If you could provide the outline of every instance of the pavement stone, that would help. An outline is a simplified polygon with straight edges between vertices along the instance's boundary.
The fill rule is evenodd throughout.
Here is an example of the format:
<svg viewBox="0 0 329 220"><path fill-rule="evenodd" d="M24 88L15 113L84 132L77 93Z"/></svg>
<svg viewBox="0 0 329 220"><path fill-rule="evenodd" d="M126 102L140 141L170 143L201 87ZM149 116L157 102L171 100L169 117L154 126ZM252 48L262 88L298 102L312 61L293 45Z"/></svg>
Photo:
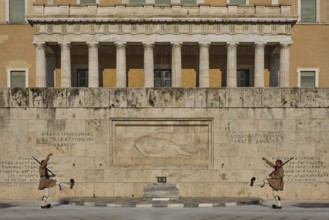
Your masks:
<svg viewBox="0 0 329 220"><path fill-rule="evenodd" d="M225 197L208 198L200 197L182 197L178 199L174 200L170 200L166 201L165 199L160 201L156 200L146 200L142 198L138 198L134 197L130 198L120 197L70 197L66 198L59 199L59 204L65 204L81 206L98 207L103 207L116 208L120 207L141 208L199 208L222 207L227 207L245 205L260 204L264 201L260 198L249 198L241 197L243 198Z"/></svg>

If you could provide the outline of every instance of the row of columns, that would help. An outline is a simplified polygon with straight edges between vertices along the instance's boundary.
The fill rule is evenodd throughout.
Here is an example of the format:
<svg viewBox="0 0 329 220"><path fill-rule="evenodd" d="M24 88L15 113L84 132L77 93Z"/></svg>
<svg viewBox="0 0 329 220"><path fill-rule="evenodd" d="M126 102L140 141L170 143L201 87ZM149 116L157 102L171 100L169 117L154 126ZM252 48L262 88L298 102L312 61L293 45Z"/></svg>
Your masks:
<svg viewBox="0 0 329 220"><path fill-rule="evenodd" d="M88 42L88 77L89 87L99 87L98 50L98 42ZM232 88L237 87L237 52L238 42L227 43L227 86ZM116 43L116 87L126 87L127 83L126 74L126 43ZM265 43L259 42L261 43L255 43L254 83L254 87L264 87ZM209 49L210 43L200 43L199 72L199 87L205 88L209 87ZM61 87L71 87L71 66L70 43L60 43L61 51ZM144 87L154 87L154 58L153 54L154 44L152 43L144 43ZM36 87L46 87L46 66L45 43L36 43ZM172 43L172 87L180 87L182 79L181 71L182 67L181 52L182 43ZM280 62L279 87L289 87L289 70L290 44L280 44Z"/></svg>

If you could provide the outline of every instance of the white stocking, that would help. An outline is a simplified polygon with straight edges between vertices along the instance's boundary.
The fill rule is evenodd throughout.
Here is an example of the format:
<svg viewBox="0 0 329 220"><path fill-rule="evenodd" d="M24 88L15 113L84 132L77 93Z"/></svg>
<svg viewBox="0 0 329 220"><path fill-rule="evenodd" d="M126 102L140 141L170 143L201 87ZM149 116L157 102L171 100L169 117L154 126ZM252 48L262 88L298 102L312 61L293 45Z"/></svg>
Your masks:
<svg viewBox="0 0 329 220"><path fill-rule="evenodd" d="M41 205L44 206L48 205L47 204L47 200L49 195L49 188L45 188L43 189L44 193L44 196L42 197L42 201Z"/></svg>
<svg viewBox="0 0 329 220"><path fill-rule="evenodd" d="M276 202L276 205L279 207L281 207L280 197L278 195L278 190L272 189L272 191L274 198Z"/></svg>

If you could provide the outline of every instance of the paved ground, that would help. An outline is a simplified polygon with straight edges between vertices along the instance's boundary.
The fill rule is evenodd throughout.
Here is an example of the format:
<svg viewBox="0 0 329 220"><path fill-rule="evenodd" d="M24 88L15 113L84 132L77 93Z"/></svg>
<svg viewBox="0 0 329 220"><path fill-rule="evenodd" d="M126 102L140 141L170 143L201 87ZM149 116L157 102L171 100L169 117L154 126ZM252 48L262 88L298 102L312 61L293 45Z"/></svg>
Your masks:
<svg viewBox="0 0 329 220"><path fill-rule="evenodd" d="M201 207L197 208L193 207L187 208L158 208L142 207L138 208L124 207L117 208L115 207L100 207L81 205L68 205L52 202L53 207L47 210L41 209L39 201L0 201L0 220L37 220L41 219L54 220L103 220L107 219L114 220L200 220L290 220L329 220L329 201L282 201L283 205L283 210L273 210L271 207L273 201L265 201L261 204L249 205L242 205L223 207Z"/></svg>

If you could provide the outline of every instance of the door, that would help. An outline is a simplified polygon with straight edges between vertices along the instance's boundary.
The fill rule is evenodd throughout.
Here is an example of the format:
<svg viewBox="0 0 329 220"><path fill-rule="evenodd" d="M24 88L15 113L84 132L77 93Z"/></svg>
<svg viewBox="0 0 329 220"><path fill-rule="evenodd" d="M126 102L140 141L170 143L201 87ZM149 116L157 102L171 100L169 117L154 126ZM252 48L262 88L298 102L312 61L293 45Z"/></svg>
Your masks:
<svg viewBox="0 0 329 220"><path fill-rule="evenodd" d="M86 69L78 69L77 72L77 87L88 87L88 70Z"/></svg>
<svg viewBox="0 0 329 220"><path fill-rule="evenodd" d="M250 73L248 69L238 69L237 72L237 87L250 87Z"/></svg>

